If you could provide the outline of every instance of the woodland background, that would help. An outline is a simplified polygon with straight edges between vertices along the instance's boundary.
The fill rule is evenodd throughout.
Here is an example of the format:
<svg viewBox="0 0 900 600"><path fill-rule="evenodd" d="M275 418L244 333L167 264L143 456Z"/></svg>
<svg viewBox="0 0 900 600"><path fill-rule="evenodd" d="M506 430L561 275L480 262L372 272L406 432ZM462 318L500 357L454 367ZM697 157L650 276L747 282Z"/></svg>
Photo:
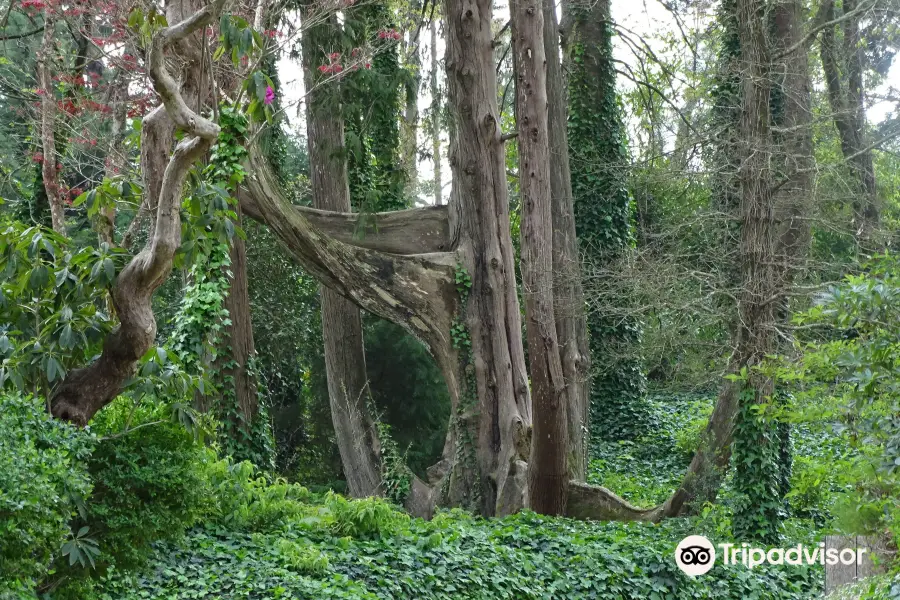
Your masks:
<svg viewBox="0 0 900 600"><path fill-rule="evenodd" d="M896 252L900 198L900 99L895 64L900 6L893 0L741 0L660 2L643 8L598 2L362 0L165 1L13 0L0 19L0 598L813 598L822 593L822 567L715 568L704 578L687 578L674 565L671 548L688 533L775 546L818 543L828 533L868 535L881 547L881 575L846 591L846 597L899 598L895 553L900 529L900 285ZM671 28L643 31L644 13L660 16Z"/></svg>

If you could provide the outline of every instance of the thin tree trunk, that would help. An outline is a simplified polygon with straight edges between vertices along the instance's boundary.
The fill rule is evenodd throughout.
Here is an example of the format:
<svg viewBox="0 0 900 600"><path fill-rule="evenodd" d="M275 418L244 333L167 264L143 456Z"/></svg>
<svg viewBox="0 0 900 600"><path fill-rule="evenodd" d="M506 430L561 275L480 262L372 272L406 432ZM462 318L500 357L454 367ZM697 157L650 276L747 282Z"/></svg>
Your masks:
<svg viewBox="0 0 900 600"><path fill-rule="evenodd" d="M782 295L777 307L777 323L786 330L790 318L789 293L797 278L802 274L803 266L809 252L811 237L810 222L814 169L812 133L811 94L808 55L805 47L798 52L790 53L772 65L780 79L778 92L782 100L781 114L774 119L776 147L784 153L775 163L783 168L783 177L788 180L775 194L778 243L778 257L782 265L780 289ZM790 48L801 46L804 34L804 5L798 0L782 0L774 6L774 47L780 54ZM779 426L780 465L781 477L780 495L782 499L789 490L792 467L791 425L783 421ZM790 338L782 333L779 345L782 351L791 352Z"/></svg>
<svg viewBox="0 0 900 600"><path fill-rule="evenodd" d="M367 385L365 359L360 311L356 305L323 285L320 290L323 336L330 405L337 442L350 494L356 497L381 495L380 445L368 407L369 391ZM336 17L332 17L325 22L314 26L304 32L303 49L305 78L308 94L307 130L313 203L316 208L345 212L350 212L350 194L344 146L343 120L339 106L334 106L334 96L327 96L327 90L317 86L314 61L330 44L332 31L337 27Z"/></svg>
<svg viewBox="0 0 900 600"><path fill-rule="evenodd" d="M441 97L438 82L437 22L433 19L430 24L430 40L431 62L430 84L432 120L431 127L434 182L434 203L437 207L443 204L442 194L442 174L440 133Z"/></svg>
<svg viewBox="0 0 900 600"><path fill-rule="evenodd" d="M866 120L864 106L865 99L862 76L863 66L863 51L860 46L858 17L853 17L842 22L844 42L843 55L839 55L834 26L827 27L822 30L820 41L820 53L832 116L840 138L842 153L858 180L854 190L858 197L854 199L854 216L857 238L865 245L879 221L879 213L872 151L866 147ZM834 0L824 0L825 4L820 9L826 22L834 19ZM843 5L845 14L856 8L856 0L846 0Z"/></svg>
<svg viewBox="0 0 900 600"><path fill-rule="evenodd" d="M533 432L528 474L528 504L534 511L558 516L565 512L569 475L567 467L568 446L566 388L557 336L554 308L553 231L545 49L543 40L544 24L540 0L515 0L510 6L516 100L516 122L518 131L520 203L521 207L521 261L533 407Z"/></svg>
<svg viewBox="0 0 900 600"><path fill-rule="evenodd" d="M126 135L128 87L130 79L124 68L119 68L111 85L111 98L110 103L112 111L111 135L109 153L106 164L106 177L113 177L124 174L127 164L127 156L124 145ZM100 239L111 245L115 243L114 237L115 229L116 212L115 205L102 210L100 217Z"/></svg>
<svg viewBox="0 0 900 600"><path fill-rule="evenodd" d="M417 140L419 121L418 97L421 80L421 44L419 39L409 39L407 70L411 72L404 85L405 99L402 134L402 163L406 173L406 198L414 204L417 186L417 151L418 145ZM409 32L411 38L413 34L420 33L421 29L418 21L419 13L419 2L414 2L410 7L407 21L413 25Z"/></svg>
<svg viewBox="0 0 900 600"><path fill-rule="evenodd" d="M52 227L59 234L66 235L65 214L59 179L58 160L56 154L55 130L56 104L51 66L54 43L55 22L54 9L48 5L44 11L44 30L37 63L38 84L41 91L41 136L43 160L42 167L42 180L50 207Z"/></svg>
<svg viewBox="0 0 900 600"><path fill-rule="evenodd" d="M251 319L247 271L248 267L245 241L240 236L234 235L229 253L231 265L232 278L224 304L229 314L230 323L227 328L228 355L233 363L225 373L232 378L236 403L242 422L237 424L239 429L248 434L257 417L259 410L256 380L249 364L255 353L253 330ZM237 216L236 225L240 228L242 217L239 205L236 209Z"/></svg>
<svg viewBox="0 0 900 600"><path fill-rule="evenodd" d="M583 293L581 267L576 234L568 149L566 98L560 54L560 39L554 1L544 0L542 5L544 46L547 63L547 78L548 120L553 231L554 313L566 387L567 408L568 466L571 479L584 482L587 472L587 444L589 439L590 353L587 332L586 309Z"/></svg>

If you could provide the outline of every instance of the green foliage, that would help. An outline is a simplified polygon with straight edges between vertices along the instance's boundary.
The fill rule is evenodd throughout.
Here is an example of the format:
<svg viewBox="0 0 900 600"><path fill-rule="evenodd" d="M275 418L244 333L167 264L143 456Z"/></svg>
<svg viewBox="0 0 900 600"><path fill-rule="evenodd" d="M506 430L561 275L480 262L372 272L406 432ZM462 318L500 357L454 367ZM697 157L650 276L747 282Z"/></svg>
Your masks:
<svg viewBox="0 0 900 600"><path fill-rule="evenodd" d="M796 316L796 322L808 330L807 338L799 343L802 352L797 359L785 359L772 370L778 378L797 389L793 403L783 410L784 419L816 429L829 429L836 438L838 446L822 459L832 470L825 475L808 466L794 476L806 479L804 486L789 493L795 500L821 493L828 500L838 528L849 533L874 534L888 530L896 541L900 535L900 422L900 393L900 351L897 344L895 323L900 319L900 286L895 257L881 257L862 274L847 276L842 283L821 294L815 306Z"/></svg>
<svg viewBox="0 0 900 600"><path fill-rule="evenodd" d="M481 520L460 511L441 512L430 522L404 517L377 500L351 501L340 499L358 514L373 513L365 518L369 534L354 538L339 537L345 529L325 524L264 534L194 530L182 544L161 544L150 567L140 576L121 573L107 581L97 598L124 600L143 598L176 600L211 596L313 599L327 598L510 599L576 598L662 600L730 598L785 600L814 598L821 594L822 567L762 567L752 570L717 565L708 575L691 579L680 572L671 557L672 547L689 532L716 536L704 521L669 522L661 525L579 522L524 513L501 519ZM324 501L334 506L336 496ZM390 533L384 523L393 522Z"/></svg>
<svg viewBox="0 0 900 600"><path fill-rule="evenodd" d="M350 180L351 200L355 210L362 213L384 212L409 208L411 199L405 197L407 174L402 167L400 157L401 88L409 75L401 68L397 43L376 37L379 32L393 31L397 19L391 6L385 0L377 0L352 7L345 12L343 54L351 57L370 41L377 38L380 45L371 60L371 69L358 69L343 78L341 84L341 98L348 158L348 175Z"/></svg>
<svg viewBox="0 0 900 600"><path fill-rule="evenodd" d="M35 584L47 574L53 560L65 552L74 557L84 556L87 563L93 556L88 531L79 531L74 537L68 523L78 510L84 510L86 498L92 488L84 465L95 441L92 434L51 418L40 400L13 394L0 394L0 597L7 598L7 594L21 594L13 597L31 597Z"/></svg>
<svg viewBox="0 0 900 600"><path fill-rule="evenodd" d="M325 505L331 513L332 518L330 527L335 536L342 537L346 536L357 538L386 537L396 535L408 525L409 517L381 499L375 498L369 498L358 500L349 500L340 495L329 493L325 501Z"/></svg>
<svg viewBox="0 0 900 600"><path fill-rule="evenodd" d="M614 441L592 438L587 482L608 487L637 506L651 506L664 502L679 484L697 446L700 431L713 407L713 399L707 396L688 394L653 395L648 400L656 426L636 440L624 440Z"/></svg>
<svg viewBox="0 0 900 600"><path fill-rule="evenodd" d="M766 409L770 407L771 398L761 397L757 387L765 385L759 375L752 374L744 381L738 402L740 406L734 429L731 460L734 471L734 486L737 498L733 519L733 531L735 539L759 541L773 545L779 540L781 523L785 516L781 488L779 484L780 465L778 423Z"/></svg>
<svg viewBox="0 0 900 600"><path fill-rule="evenodd" d="M18 222L0 224L0 359L0 387L47 397L70 369L85 363L99 351L101 341L110 328L109 316L100 307L105 305L107 290L114 280L123 256L121 252L104 244L97 248L74 248L72 242L49 230L38 227L27 227Z"/></svg>
<svg viewBox="0 0 900 600"><path fill-rule="evenodd" d="M427 469L439 459L444 445L450 411L450 400L445 381L433 358L422 343L400 327L387 321L373 319L375 323L367 322L365 329L366 364L374 407L372 414L379 414L380 427L390 427L391 453L398 460L396 478L383 475L386 479L396 479L408 492L409 478L407 468L424 478ZM380 435L383 464L388 451L384 436ZM391 498L400 505L405 492Z"/></svg>
<svg viewBox="0 0 900 600"><path fill-rule="evenodd" d="M306 488L281 479L271 480L260 474L257 468L248 461L236 463L227 458L210 464L207 473L213 492L213 501L208 514L209 523L221 525L231 530L246 531L268 531L280 529L290 522L313 516L318 512L303 503L311 497Z"/></svg>
<svg viewBox="0 0 900 600"><path fill-rule="evenodd" d="M98 562L119 567L136 566L145 557L153 541L178 538L203 515L210 492L204 469L215 456L178 422L173 422L171 408L162 403L143 402L135 404L120 398L100 412L92 423L92 430L101 436L87 464L94 487L84 515L77 520L78 525L87 525L99 544L101 552Z"/></svg>

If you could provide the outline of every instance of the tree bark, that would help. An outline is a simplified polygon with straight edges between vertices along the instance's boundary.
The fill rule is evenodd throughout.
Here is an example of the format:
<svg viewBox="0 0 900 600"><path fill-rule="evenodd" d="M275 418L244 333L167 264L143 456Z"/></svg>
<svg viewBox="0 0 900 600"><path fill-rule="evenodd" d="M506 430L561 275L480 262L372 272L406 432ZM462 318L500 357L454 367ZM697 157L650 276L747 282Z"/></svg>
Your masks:
<svg viewBox="0 0 900 600"><path fill-rule="evenodd" d="M449 488L451 504L475 506L481 514L506 514L517 511L523 504L521 462L527 459L531 408L521 333L520 312L514 276L514 255L510 231L505 161L497 103L497 87L493 61L490 0L445 0L446 38L446 67L453 132L450 159L453 175L453 189L451 193L451 239L456 240L459 260L471 278L471 287L462 315L471 343L471 359L461 368L468 376L461 404L455 408L458 446L468 437L478 447L474 463L466 458L455 461Z"/></svg>
<svg viewBox="0 0 900 600"><path fill-rule="evenodd" d="M450 250L451 244L449 237L449 215L447 207L423 207L397 211L366 214L330 211L295 205L292 209L301 214L314 228L331 237L346 244L392 254L407 255L444 252ZM240 200L245 215L262 223L262 216L252 194L240 193Z"/></svg>
<svg viewBox="0 0 900 600"><path fill-rule="evenodd" d="M553 515L565 514L569 476L567 465L568 444L566 387L557 335L554 306L553 233L546 65L543 14L539 0L515 0L510 6L516 100L516 122L518 133L520 205L521 209L521 262L533 409L533 431L528 473L528 505L536 512Z"/></svg>
<svg viewBox="0 0 900 600"><path fill-rule="evenodd" d="M418 2L412 2L406 22L413 24L408 32L409 36L406 55L407 59L406 68L409 72L404 85L405 104L402 122L401 141L402 145L401 158L405 172L406 186L405 194L407 199L414 204L415 200L418 180L417 157L418 144L417 139L419 123L418 97L421 80L421 45L418 38L412 39L413 35L419 35L421 28L418 21L420 7Z"/></svg>
<svg viewBox="0 0 900 600"><path fill-rule="evenodd" d="M840 138L842 153L858 180L855 191L858 196L854 201L854 217L857 239L865 245L879 221L879 213L872 150L867 148L866 136L865 96L862 78L863 64L863 50L860 46L859 17L852 17L842 22L844 45L842 54L838 50L834 25L823 28L820 40L820 53L832 116ZM823 20L827 22L834 19L834 0L825 0L822 8ZM856 0L845 0L844 5L845 14L856 9Z"/></svg>
<svg viewBox="0 0 900 600"><path fill-rule="evenodd" d="M55 24L54 9L48 5L44 11L44 30L37 61L38 83L41 93L41 138L43 159L42 166L42 180L49 204L53 231L66 236L65 214L59 179L59 173L55 137L56 104L51 66L54 44Z"/></svg>
<svg viewBox="0 0 900 600"><path fill-rule="evenodd" d="M250 366L250 362L255 353L253 330L250 309L247 255L245 242L240 236L234 235L229 252L232 277L224 304L228 312L230 323L227 328L228 355L233 363L224 373L233 380L235 398L241 419L238 429L249 433L259 413L257 383ZM242 219L239 204L236 208L237 219L235 224L240 228Z"/></svg>
<svg viewBox="0 0 900 600"><path fill-rule="evenodd" d="M584 482L587 471L587 443L589 439L590 357L580 259L577 242L568 149L566 97L560 54L560 38L554 1L545 0L542 4L544 45L547 67L548 126L550 153L550 182L552 202L553 238L553 262L556 329L561 355L567 402L568 466L571 479Z"/></svg>
<svg viewBox="0 0 900 600"><path fill-rule="evenodd" d="M380 445L368 405L369 396L360 312L359 308L349 300L324 286L320 290L323 336L330 406L338 446L350 494L357 498L382 494ZM308 93L307 130L313 203L315 208L349 212L351 208L349 186L344 146L343 118L340 109L316 81L314 62L324 48L328 48L338 25L334 16L305 30L303 38L304 74Z"/></svg>
<svg viewBox="0 0 900 600"><path fill-rule="evenodd" d="M430 41L431 63L430 83L431 101L431 126L432 148L434 183L434 205L439 206L443 205L442 192L442 176L440 131L441 101L438 83L437 23L435 19L433 19L430 24Z"/></svg>
<svg viewBox="0 0 900 600"><path fill-rule="evenodd" d="M127 156L124 145L126 135L128 86L131 80L124 68L119 68L111 85L110 104L112 111L111 135L109 153L106 163L106 177L114 177L125 173L127 165ZM111 245L115 243L114 235L115 231L116 210L114 205L101 210L99 231L101 240Z"/></svg>

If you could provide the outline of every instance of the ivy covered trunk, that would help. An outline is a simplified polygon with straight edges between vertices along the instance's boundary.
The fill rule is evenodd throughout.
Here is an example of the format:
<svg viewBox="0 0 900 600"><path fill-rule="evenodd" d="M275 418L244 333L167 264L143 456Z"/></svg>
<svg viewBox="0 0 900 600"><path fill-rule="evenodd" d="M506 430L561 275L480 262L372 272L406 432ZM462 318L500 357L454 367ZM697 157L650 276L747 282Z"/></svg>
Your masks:
<svg viewBox="0 0 900 600"><path fill-rule="evenodd" d="M465 374L453 426L458 454L449 484L449 502L454 505L471 506L483 514L507 514L523 507L527 457L530 450L531 406L521 332L520 309L516 289L504 153L499 121L495 67L493 62L490 0L445 0L446 36L446 66L451 117L451 162L453 181L450 204L450 232L466 277L467 299L455 327L458 345L463 346L461 371Z"/></svg>
<svg viewBox="0 0 900 600"><path fill-rule="evenodd" d="M778 295L774 196L772 186L772 144L770 122L771 66L766 32L765 3L761 0L737 0L737 15L741 46L742 83L741 142L741 227L740 260L742 285L738 304L740 325L735 357L740 367L748 369L742 377L733 453L737 502L733 519L733 533L737 539L753 539L773 544L778 538L782 507L778 486L779 468L779 448L776 425L758 406L772 401L773 382L767 375L755 370L775 348L775 308Z"/></svg>
<svg viewBox="0 0 900 600"><path fill-rule="evenodd" d="M355 304L323 285L320 290L324 348L330 405L337 443L350 495L362 497L381 495L380 444L368 406L369 391L367 381L360 310ZM345 212L350 212L350 194L344 146L344 129L340 107L331 88L321 85L316 78L317 60L326 61L323 50L335 47L337 20L333 17L306 30L303 36L303 55L306 86L308 90L307 133L313 202L316 208Z"/></svg>
<svg viewBox="0 0 900 600"><path fill-rule="evenodd" d="M582 481L586 480L589 431L590 383L590 355L580 259L577 243L568 148L566 97L560 55L560 37L554 1L544 0L542 4L543 20L543 39L547 68L546 81L548 105L548 127L552 228L553 264L556 332L561 355L567 402L566 410L568 447L567 465L572 480Z"/></svg>
<svg viewBox="0 0 900 600"><path fill-rule="evenodd" d="M626 180L628 162L624 129L617 102L615 86L616 73L612 59L612 29L609 0L600 0L590 4L573 3L570 7L568 100L569 104L568 142L575 221L581 247L591 264L604 265L620 257L625 249L633 243L633 206ZM603 316L604 307L593 307L588 323L593 371L590 401L594 435L607 439L633 438L641 434L649 426L650 408L644 397L646 384L637 347L640 335L639 323L633 317Z"/></svg>

